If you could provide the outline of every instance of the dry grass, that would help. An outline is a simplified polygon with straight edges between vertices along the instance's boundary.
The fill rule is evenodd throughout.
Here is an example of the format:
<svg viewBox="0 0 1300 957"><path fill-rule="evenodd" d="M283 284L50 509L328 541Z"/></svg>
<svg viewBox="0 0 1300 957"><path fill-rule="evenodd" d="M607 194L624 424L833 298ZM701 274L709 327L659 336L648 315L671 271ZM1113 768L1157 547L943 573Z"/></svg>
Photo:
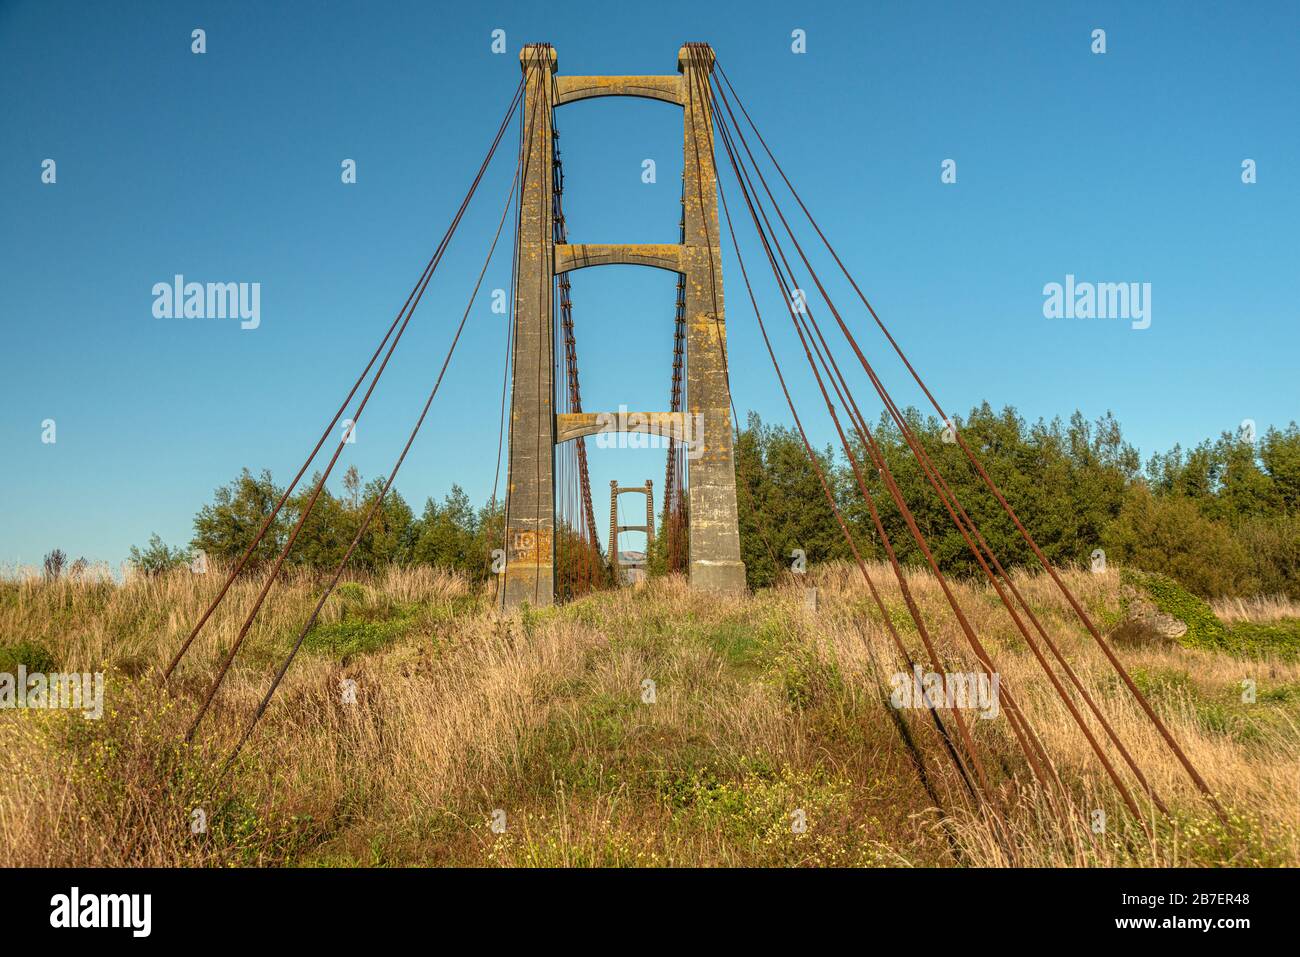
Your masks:
<svg viewBox="0 0 1300 957"><path fill-rule="evenodd" d="M693 594L676 578L502 618L461 580L431 571L397 571L347 584L335 596L230 776L216 774L319 592L312 575L294 574L276 588L193 748L181 745L185 727L255 593L256 582L239 583L164 693L154 680L218 584L184 572L127 583L22 581L0 584L0 653L43 654L61 670L103 670L109 675L105 716L94 722L69 712L0 711L0 748L10 769L0 780L0 865L444 864L557 865L1296 865L1300 854L1300 664L1244 659L1168 645L1118 650L1231 815L1225 826L1212 815L1048 579L1022 575L1017 583L1173 810L1172 820L1153 818L1151 838L1133 821L991 591L967 582L956 586L963 607L1049 752L1070 796L1066 825L1032 780L1005 719L971 721L1006 827L969 808L927 715L888 707L888 678L902 667L855 568L825 567L794 583L738 600ZM914 571L909 580L951 671L975 669L936 580ZM1069 583L1099 621L1117 612L1118 577L1070 572ZM872 570L914 656L921 650L886 568ZM1256 682L1256 703L1240 702L1243 677ZM1108 813L1104 835L1089 829L1094 808ZM804 586L819 588L819 610L804 608ZM356 704L343 702L341 680L356 680ZM207 833L191 832L198 808L206 817ZM490 826L496 810L504 812L504 832ZM643 701L647 679L654 682L654 703Z"/></svg>
<svg viewBox="0 0 1300 957"><path fill-rule="evenodd" d="M1266 623L1287 620L1300 619L1300 603L1284 595L1273 595L1248 598L1227 598L1217 600L1211 603L1215 615L1225 623L1244 622Z"/></svg>

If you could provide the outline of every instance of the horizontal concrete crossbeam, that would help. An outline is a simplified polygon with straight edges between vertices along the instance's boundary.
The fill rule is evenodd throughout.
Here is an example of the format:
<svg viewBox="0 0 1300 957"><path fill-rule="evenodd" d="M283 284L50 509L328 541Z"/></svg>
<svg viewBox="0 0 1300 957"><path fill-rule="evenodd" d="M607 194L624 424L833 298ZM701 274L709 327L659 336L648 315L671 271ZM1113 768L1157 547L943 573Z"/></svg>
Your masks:
<svg viewBox="0 0 1300 957"><path fill-rule="evenodd" d="M609 96L630 96L658 100L678 105L683 105L682 75L668 76L556 76L555 81L555 96L554 105L558 106L585 99Z"/></svg>
<svg viewBox="0 0 1300 957"><path fill-rule="evenodd" d="M692 437L686 432L686 413L680 412L589 412L556 414L555 444L598 433L639 432L677 439L684 442Z"/></svg>
<svg viewBox="0 0 1300 957"><path fill-rule="evenodd" d="M683 260L683 247L677 244L556 244L554 273L559 274L591 266L622 264L648 266L680 273L684 271Z"/></svg>

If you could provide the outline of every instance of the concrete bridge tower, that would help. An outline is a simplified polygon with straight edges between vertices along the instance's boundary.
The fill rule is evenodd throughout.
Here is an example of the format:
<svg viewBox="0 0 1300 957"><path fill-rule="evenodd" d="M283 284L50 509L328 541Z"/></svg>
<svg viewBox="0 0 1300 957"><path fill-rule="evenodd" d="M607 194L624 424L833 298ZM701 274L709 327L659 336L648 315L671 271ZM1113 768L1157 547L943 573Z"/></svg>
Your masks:
<svg viewBox="0 0 1300 957"><path fill-rule="evenodd" d="M526 45L520 56L525 78L522 197L516 268L514 345L503 603L508 609L522 604L547 605L554 601L555 523L554 457L556 444L604 431L637 431L679 438L687 447L689 495L689 574L691 587L736 592L745 588L744 566L740 557L717 203L717 187L709 81L715 57L707 44L690 44L680 48L676 76L560 76L555 49L547 45ZM563 272L609 264L633 264L668 270L685 277L687 409L678 412L560 414L554 412L554 279ZM602 96L636 96L680 106L684 111L683 242L676 244L561 244L554 241L552 159L555 108Z"/></svg>

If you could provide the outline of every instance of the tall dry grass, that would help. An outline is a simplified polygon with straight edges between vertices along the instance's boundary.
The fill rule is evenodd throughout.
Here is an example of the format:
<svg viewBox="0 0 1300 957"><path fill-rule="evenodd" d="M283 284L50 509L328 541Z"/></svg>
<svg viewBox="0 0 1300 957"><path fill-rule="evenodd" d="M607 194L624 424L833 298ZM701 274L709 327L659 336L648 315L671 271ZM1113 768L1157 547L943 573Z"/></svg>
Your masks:
<svg viewBox="0 0 1300 957"><path fill-rule="evenodd" d="M216 577L179 573L124 584L26 581L0 584L0 643L43 651L63 670L104 670L108 676L107 712L99 722L65 712L0 711L0 865L448 864L557 865L1065 865L1294 864L1300 860L1300 665L1278 661L1246 661L1166 644L1117 650L1230 813L1226 827L1210 812L1049 579L1019 574L1019 587L1173 810L1172 820L1151 814L1148 834L1127 812L991 590L971 583L955 584L962 605L1052 758L1067 796L1036 790L1005 719L970 722L995 789L992 814L969 803L926 714L888 707L888 678L903 667L855 567L831 566L753 596L729 599L693 593L677 578L503 617L461 579L424 569L360 577L331 598L321 622L229 776L218 773L317 596L320 582L310 573L290 573L273 592L193 748L182 744L185 727L256 593L257 581L239 581L165 691L155 679L219 585ZM913 570L908 581L951 671L977 668L935 579ZM1100 622L1118 611L1118 577L1069 572L1067 582ZM921 653L893 578L884 567L871 570L914 656ZM1257 682L1256 704L1240 703L1242 678ZM1107 812L1105 833L1092 833L1095 809ZM818 588L817 610L804 606L807 586ZM343 680L355 681L355 705L343 695ZM199 809L207 831L194 834Z"/></svg>
<svg viewBox="0 0 1300 957"><path fill-rule="evenodd" d="M1254 622L1261 623L1300 619L1300 603L1284 595L1262 595L1249 598L1225 598L1212 601L1211 606L1216 616L1225 623L1240 622Z"/></svg>

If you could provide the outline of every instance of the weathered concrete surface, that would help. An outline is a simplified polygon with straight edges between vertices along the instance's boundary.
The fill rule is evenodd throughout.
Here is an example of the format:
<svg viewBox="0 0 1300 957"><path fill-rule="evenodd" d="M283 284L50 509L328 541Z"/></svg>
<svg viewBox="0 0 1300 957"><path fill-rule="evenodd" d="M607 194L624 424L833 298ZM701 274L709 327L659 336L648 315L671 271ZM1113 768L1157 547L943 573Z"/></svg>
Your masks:
<svg viewBox="0 0 1300 957"><path fill-rule="evenodd" d="M556 442L561 443L582 437L603 433L643 433L668 438L674 438L684 442L689 440L691 436L685 414L681 412L641 412L621 411L617 412L596 412L562 413L556 415Z"/></svg>
<svg viewBox="0 0 1300 957"><path fill-rule="evenodd" d="M714 56L707 46L680 48L677 77L555 77L556 57L552 48L525 47L520 59L528 78L525 112L526 171L523 182L517 277L513 389L507 507L507 562L502 593L505 607L552 603L554 582L554 443L599 430L594 419L561 416L557 425L553 399L554 329L552 288L555 275L596 265L635 264L676 271L683 276L686 324L686 377L689 408L672 423L683 430L690 425L691 451L688 455L691 587L738 592L745 588L744 566L740 558L729 385L728 381L712 119L707 92ZM684 112L683 244L555 244L552 231L552 113L555 106L598 96L638 96L679 104ZM611 560L617 565L617 516L611 525ZM653 533L653 504L648 494L648 535ZM660 424L671 413L651 413Z"/></svg>
<svg viewBox="0 0 1300 957"><path fill-rule="evenodd" d="M501 598L506 609L526 603L536 606L554 603L554 351L553 125L552 84L557 61L554 49L529 46L520 51L521 66L527 79L524 105L524 156L516 274L511 421L506 524L506 562Z"/></svg>
<svg viewBox="0 0 1300 957"><path fill-rule="evenodd" d="M1111 641L1122 644L1145 645L1173 644L1190 630L1188 624L1175 616L1163 612L1144 594L1128 585L1124 585L1121 590L1124 607L1123 617L1107 636Z"/></svg>
<svg viewBox="0 0 1300 957"><path fill-rule="evenodd" d="M555 273L563 273L577 269L603 265L622 264L647 266L683 273L683 247L676 244L562 244L555 247Z"/></svg>
<svg viewBox="0 0 1300 957"><path fill-rule="evenodd" d="M729 384L726 368L725 326L712 117L707 91L714 58L708 47L681 47L679 56L684 114L684 250L687 392L690 413L702 416L701 448L689 459L690 586L738 593L746 588L744 568L740 555Z"/></svg>
<svg viewBox="0 0 1300 957"><path fill-rule="evenodd" d="M565 76L556 78L556 106L584 99L608 96L631 96L658 100L681 105L682 76Z"/></svg>

